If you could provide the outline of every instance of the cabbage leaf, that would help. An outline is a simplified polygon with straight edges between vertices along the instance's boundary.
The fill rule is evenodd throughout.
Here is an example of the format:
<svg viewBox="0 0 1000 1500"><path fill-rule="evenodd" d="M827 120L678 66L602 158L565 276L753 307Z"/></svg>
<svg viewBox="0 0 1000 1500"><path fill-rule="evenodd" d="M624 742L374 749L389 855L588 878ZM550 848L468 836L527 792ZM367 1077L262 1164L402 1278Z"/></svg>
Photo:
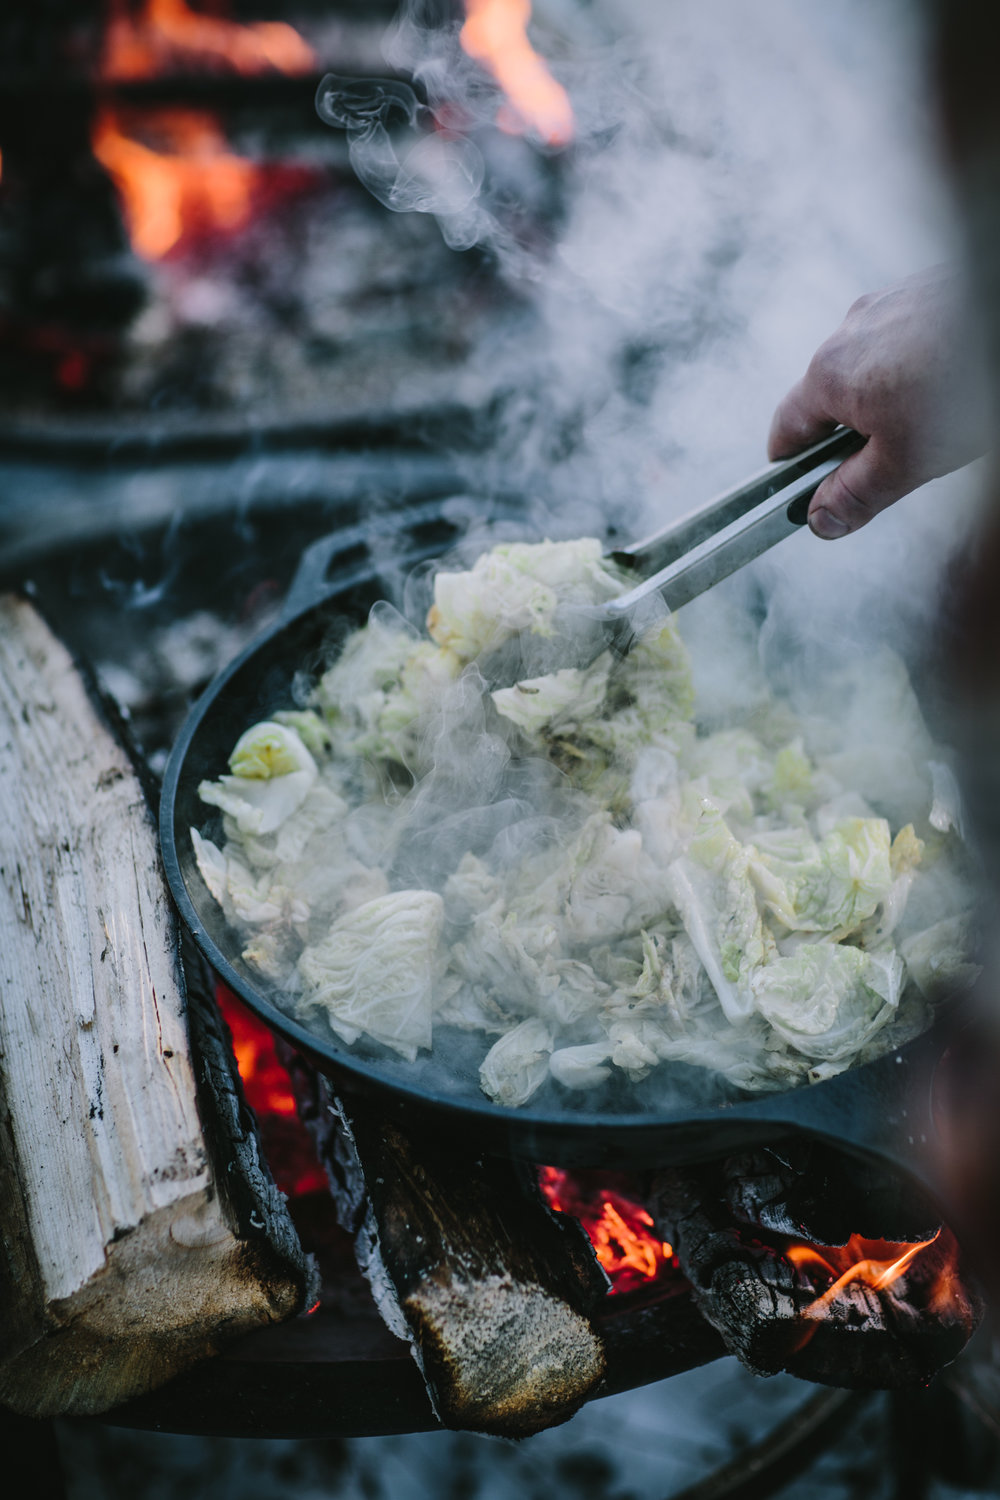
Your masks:
<svg viewBox="0 0 1000 1500"><path fill-rule="evenodd" d="M342 1038L350 1044L363 1033L413 1062L419 1049L431 1047L434 1006L445 964L440 944L445 911L441 895L425 890L403 890L367 902L336 920L325 940L305 948L297 964L306 988L296 1007L303 1016L319 1009Z"/></svg>

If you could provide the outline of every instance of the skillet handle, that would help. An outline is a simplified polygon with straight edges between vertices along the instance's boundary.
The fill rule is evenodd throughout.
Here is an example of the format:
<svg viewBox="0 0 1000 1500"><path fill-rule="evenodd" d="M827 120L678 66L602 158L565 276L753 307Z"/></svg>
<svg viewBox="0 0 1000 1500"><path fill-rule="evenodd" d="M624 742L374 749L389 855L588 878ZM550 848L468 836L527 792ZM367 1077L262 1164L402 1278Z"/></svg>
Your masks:
<svg viewBox="0 0 1000 1500"><path fill-rule="evenodd" d="M943 1173L934 1103L934 1078L949 1041L947 1022L941 1021L925 1035L859 1069L849 1069L813 1090L807 1086L759 1099L752 1105L754 1117L820 1137L854 1154L874 1157L918 1183L938 1204L947 1204L950 1197L947 1173Z"/></svg>
<svg viewBox="0 0 1000 1500"><path fill-rule="evenodd" d="M378 559L388 542L392 543L404 530L411 544L409 556L413 564L439 555L455 544L455 531L442 516L441 498L429 498L410 505L402 516L394 512L374 512L317 540L304 550L281 609L280 622L284 624L360 578L370 578L372 558Z"/></svg>
<svg viewBox="0 0 1000 1500"><path fill-rule="evenodd" d="M329 590L327 579L331 563L336 555L345 549L345 531L332 533L314 542L301 554L296 571L280 612L280 621L285 623L320 601Z"/></svg>

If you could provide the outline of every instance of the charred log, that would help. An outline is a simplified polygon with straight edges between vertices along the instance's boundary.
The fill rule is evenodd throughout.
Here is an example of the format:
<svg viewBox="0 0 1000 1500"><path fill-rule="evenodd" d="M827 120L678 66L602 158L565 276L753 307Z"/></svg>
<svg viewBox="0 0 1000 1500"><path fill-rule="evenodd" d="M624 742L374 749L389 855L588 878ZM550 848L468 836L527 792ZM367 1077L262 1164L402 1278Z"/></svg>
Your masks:
<svg viewBox="0 0 1000 1500"><path fill-rule="evenodd" d="M887 1171L873 1161L864 1161L802 1136L779 1145L729 1158L723 1165L726 1200L735 1220L745 1225L827 1246L844 1246L853 1234L896 1242L915 1242L930 1239L940 1227L940 1218L932 1204L900 1174Z"/></svg>
<svg viewBox="0 0 1000 1500"><path fill-rule="evenodd" d="M605 1372L605 1353L590 1316L608 1288L579 1223L545 1206L530 1168L461 1149L446 1150L413 1136L366 1105L338 1102L325 1079L295 1054L285 1054L302 1113L327 1168L342 1224L355 1236L358 1258L388 1327L411 1344L440 1420L447 1426L519 1438L568 1419L594 1391Z"/></svg>
<svg viewBox="0 0 1000 1500"><path fill-rule="evenodd" d="M231 1049L205 995L193 983L188 1008L175 928L158 856L155 828L139 778L117 734L70 657L28 602L8 596L0 600L0 1192L4 1231L0 1251L0 1401L26 1416L97 1412L158 1385L240 1332L294 1314L312 1290L312 1273L259 1151L251 1118L242 1103Z"/></svg>
<svg viewBox="0 0 1000 1500"><path fill-rule="evenodd" d="M856 1389L882 1389L920 1384L957 1356L982 1318L982 1302L964 1278L953 1237L945 1230L894 1280L878 1288L861 1278L846 1280L833 1295L825 1295L836 1277L816 1270L822 1256L790 1257L787 1241L768 1239L736 1223L729 1212L723 1173L670 1171L656 1178L652 1211L662 1232L668 1235L704 1316L720 1333L728 1349L757 1374L772 1374L784 1370L821 1383Z"/></svg>

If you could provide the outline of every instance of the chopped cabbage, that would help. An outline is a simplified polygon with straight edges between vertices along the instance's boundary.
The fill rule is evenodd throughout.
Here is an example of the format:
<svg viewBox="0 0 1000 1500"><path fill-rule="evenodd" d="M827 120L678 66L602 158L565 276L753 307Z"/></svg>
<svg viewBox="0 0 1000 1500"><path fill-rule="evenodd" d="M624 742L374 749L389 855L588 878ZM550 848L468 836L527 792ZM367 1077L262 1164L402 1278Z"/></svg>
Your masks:
<svg viewBox="0 0 1000 1500"><path fill-rule="evenodd" d="M776 942L763 923L750 877L751 850L738 842L714 807L707 802L687 854L670 865L671 892L690 940L714 986L725 1016L733 1025L747 1019L753 1007L750 984L754 971L773 957Z"/></svg>
<svg viewBox="0 0 1000 1500"><path fill-rule="evenodd" d="M549 1072L549 1058L554 1049L553 1035L548 1026L537 1018L529 1018L517 1025L491 1047L480 1068L480 1080L483 1091L496 1103L511 1107L521 1106L542 1086Z"/></svg>
<svg viewBox="0 0 1000 1500"><path fill-rule="evenodd" d="M526 679L509 688L494 691L491 696L495 707L500 714L528 735L536 735L546 730L550 730L563 720L585 720L598 712L605 698L610 663L599 659L597 664L586 670L568 668L540 678Z"/></svg>
<svg viewBox="0 0 1000 1500"><path fill-rule="evenodd" d="M817 844L805 830L762 839L752 868L765 904L787 929L848 935L886 899L893 879L890 857L890 825L882 818L852 818L838 824Z"/></svg>
<svg viewBox="0 0 1000 1500"><path fill-rule="evenodd" d="M414 637L403 624L374 617L366 628L350 637L336 663L324 673L313 692L313 703L324 715L335 753L346 758L380 758L407 764L418 757L424 724L457 674L458 658Z"/></svg>
<svg viewBox="0 0 1000 1500"><path fill-rule="evenodd" d="M430 891L403 890L374 899L337 919L324 940L303 950L298 968L308 988L299 1005L302 1014L321 1009L334 1030L350 1043L364 1033L413 1061L419 1048L431 1046L432 1016L444 965L438 948L445 914L441 896Z"/></svg>
<svg viewBox="0 0 1000 1500"><path fill-rule="evenodd" d="M234 819L241 833L264 834L273 832L300 807L314 784L318 773L315 760L295 730L271 720L253 726L239 738L230 758L230 775L222 775L217 782L201 782L198 794L204 802L217 807Z"/></svg>
<svg viewBox="0 0 1000 1500"><path fill-rule="evenodd" d="M574 1089L586 1089L594 1087L607 1080L611 1075L611 1068L606 1065L612 1049L605 1043L593 1043L562 1048L552 1053L549 1059L549 1070L556 1081L566 1087Z"/></svg>
<svg viewBox="0 0 1000 1500"><path fill-rule="evenodd" d="M753 994L756 1010L789 1045L813 1060L835 1061L857 1052L889 1019L899 1002L905 966L897 954L870 954L845 944L802 943L793 956L776 958L753 977Z"/></svg>
<svg viewBox="0 0 1000 1500"><path fill-rule="evenodd" d="M798 1086L828 1077L918 1033L939 997L974 982L976 935L959 842L960 808L945 753L932 746L901 662L878 651L852 676L826 683L814 708L769 696L747 637L736 643L748 691L734 693L728 717L719 660L710 664L704 720L698 718L688 652L671 615L656 619L623 660L605 654L585 670L563 669L489 693L474 659L515 630L556 631L561 606L594 605L622 590L595 539L567 543L501 544L464 572L438 572L427 640L385 605L348 638L309 696L239 737L226 774L200 786L202 801L221 812L222 834L191 833L205 888L243 938L243 959L277 987L280 1003L310 1026L330 1028L350 1047L363 1037L412 1061L459 1033L481 1042L480 1087L495 1102L518 1108L542 1088L584 1091L617 1079L636 1084L661 1069L702 1068L751 1093Z"/></svg>
<svg viewBox="0 0 1000 1500"><path fill-rule="evenodd" d="M466 662L523 628L546 636L551 633L558 604L592 604L612 598L622 591L622 581L604 563L600 542L587 538L572 542L529 544L521 543L501 544L479 557L470 572L439 572L435 578L434 601L428 619L428 629L434 640Z"/></svg>

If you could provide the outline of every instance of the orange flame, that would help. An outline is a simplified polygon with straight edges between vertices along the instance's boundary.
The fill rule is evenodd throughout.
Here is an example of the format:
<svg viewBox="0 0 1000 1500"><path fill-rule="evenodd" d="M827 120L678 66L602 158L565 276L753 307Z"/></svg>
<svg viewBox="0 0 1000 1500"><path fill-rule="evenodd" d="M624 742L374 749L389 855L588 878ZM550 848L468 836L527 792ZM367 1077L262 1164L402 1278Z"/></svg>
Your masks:
<svg viewBox="0 0 1000 1500"><path fill-rule="evenodd" d="M573 111L565 91L533 48L527 34L531 11L531 0L466 0L466 19L459 37L464 50L490 72L507 96L508 106L498 114L497 123L512 134L533 131L551 147L566 147L574 135Z"/></svg>
<svg viewBox="0 0 1000 1500"><path fill-rule="evenodd" d="M147 0L144 12L137 17L123 9L122 0L111 0L111 13L105 32L101 76L109 82L145 77L175 67L211 67L251 74L273 69L289 74L308 73L316 64L315 52L293 27L283 22L256 22L244 25L191 10L185 0Z"/></svg>
<svg viewBox="0 0 1000 1500"><path fill-rule="evenodd" d="M260 173L256 164L229 152L221 129L209 113L176 108L145 116L144 125L155 132L164 149L158 151L127 132L128 119L107 105L96 116L92 140L93 153L109 172L121 195L133 247L145 259L157 259L167 254L190 228L206 232L238 230L251 218L254 192Z"/></svg>
<svg viewBox="0 0 1000 1500"><path fill-rule="evenodd" d="M158 260L174 248L188 231L210 234L240 230L251 218L255 193L265 169L230 152L222 130L212 114L188 109L166 109L143 116L144 134L140 139L130 112L105 103L95 118L91 141L94 154L109 172L120 194L134 249L143 259ZM245 25L193 11L184 0L148 0L139 16L125 9L124 0L111 0L100 73L104 83L140 78L180 68L222 70L251 74L274 70L290 74L306 73L316 65L315 53L305 40L285 22L257 22Z"/></svg>
<svg viewBox="0 0 1000 1500"><path fill-rule="evenodd" d="M854 1234L844 1247L820 1247L801 1244L790 1246L785 1252L786 1257L794 1266L809 1270L817 1269L835 1279L801 1314L805 1319L816 1319L834 1301L844 1287L858 1279L876 1291L889 1287L902 1276L915 1257L939 1238L940 1229L931 1239L906 1246L880 1240L867 1240Z"/></svg>
<svg viewBox="0 0 1000 1500"><path fill-rule="evenodd" d="M247 1102L256 1116L266 1157L279 1189L292 1199L300 1195L327 1191L327 1179L308 1131L299 1118L288 1072L279 1060L272 1033L221 982L216 985L216 1000L232 1036L234 1051Z"/></svg>
<svg viewBox="0 0 1000 1500"><path fill-rule="evenodd" d="M616 1173L569 1172L553 1167L542 1167L539 1171L539 1181L543 1194L551 1207L579 1219L591 1240L599 1262L612 1281L612 1293L621 1293L651 1282L673 1267L673 1249L656 1234L654 1222L646 1209L623 1189L630 1184Z"/></svg>

